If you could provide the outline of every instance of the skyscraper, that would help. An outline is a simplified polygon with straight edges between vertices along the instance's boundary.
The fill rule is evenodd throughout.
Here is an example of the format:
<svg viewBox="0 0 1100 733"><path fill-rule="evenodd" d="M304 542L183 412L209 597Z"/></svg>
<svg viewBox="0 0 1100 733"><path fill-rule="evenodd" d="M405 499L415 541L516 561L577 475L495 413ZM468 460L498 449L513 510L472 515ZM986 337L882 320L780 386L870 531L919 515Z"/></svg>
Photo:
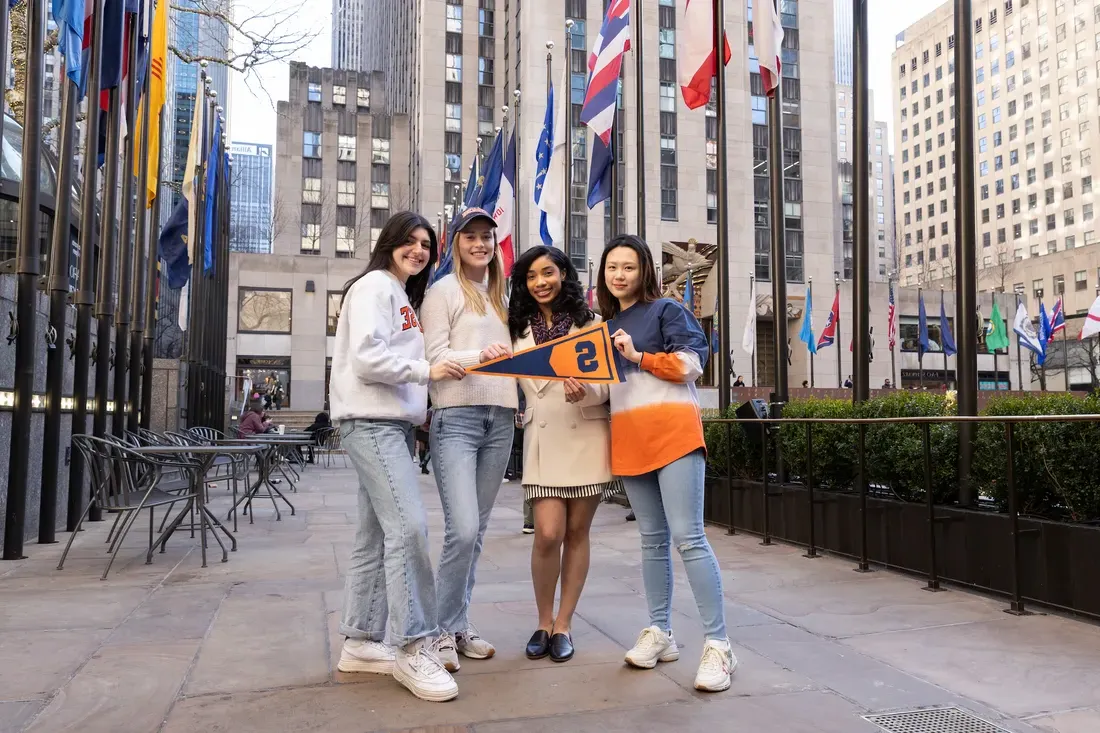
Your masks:
<svg viewBox="0 0 1100 733"><path fill-rule="evenodd" d="M275 234L272 223L273 149L272 145L241 142L234 142L229 145L232 161L230 222L230 249L237 252L270 253Z"/></svg>
<svg viewBox="0 0 1100 733"><path fill-rule="evenodd" d="M854 22L852 0L836 0L834 7L835 64L836 84L848 87L853 87L853 61L854 43L853 26Z"/></svg>

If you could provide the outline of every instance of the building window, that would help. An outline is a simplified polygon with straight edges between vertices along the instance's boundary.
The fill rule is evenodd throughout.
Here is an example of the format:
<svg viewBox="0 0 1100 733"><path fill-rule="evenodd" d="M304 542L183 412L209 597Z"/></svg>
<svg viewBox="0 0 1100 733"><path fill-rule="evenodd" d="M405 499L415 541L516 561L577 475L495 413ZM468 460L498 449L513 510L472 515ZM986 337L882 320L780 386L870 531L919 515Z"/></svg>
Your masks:
<svg viewBox="0 0 1100 733"><path fill-rule="evenodd" d="M478 82L481 85L492 86L494 83L494 63L493 59L479 57L478 60L479 71Z"/></svg>
<svg viewBox="0 0 1100 733"><path fill-rule="evenodd" d="M302 188L302 203L315 204L320 203L321 195L321 179L317 178L304 178Z"/></svg>
<svg viewBox="0 0 1100 733"><path fill-rule="evenodd" d="M336 253L337 257L353 257L355 250L355 228L351 226L346 226L338 225L336 228ZM333 332L329 335L336 335ZM330 310L330 319L332 318Z"/></svg>
<svg viewBox="0 0 1100 733"><path fill-rule="evenodd" d="M446 54L446 81L462 82L462 56L457 54Z"/></svg>
<svg viewBox="0 0 1100 733"><path fill-rule="evenodd" d="M660 177L661 191L661 220L677 220L677 196L678 182L677 169L675 165L666 165L662 164ZM665 142L666 138L662 138L662 161L666 154ZM674 139L673 142L672 155L675 156Z"/></svg>
<svg viewBox="0 0 1100 733"><path fill-rule="evenodd" d="M337 159L340 161L356 161L356 137L349 135L338 135L338 144Z"/></svg>
<svg viewBox="0 0 1100 733"><path fill-rule="evenodd" d="M346 97L347 93L346 86L340 85L334 85L332 93L333 105L346 105Z"/></svg>
<svg viewBox="0 0 1100 733"><path fill-rule="evenodd" d="M342 304L343 292L339 291L330 291L327 295L327 335L332 337L336 335L340 311Z"/></svg>
<svg viewBox="0 0 1100 733"><path fill-rule="evenodd" d="M348 181L340 180L337 183L338 187L337 192L337 206L355 206L356 200L356 182L353 180Z"/></svg>
<svg viewBox="0 0 1100 733"><path fill-rule="evenodd" d="M1087 275L1087 271L1081 270L1074 273L1075 292L1085 290L1088 288Z"/></svg>
<svg viewBox="0 0 1100 733"><path fill-rule="evenodd" d="M265 289L241 287L239 291L238 305L238 332L284 334L291 333L292 291L279 289Z"/></svg>
<svg viewBox="0 0 1100 733"><path fill-rule="evenodd" d="M370 105L370 90L365 88L359 88L357 91L357 107L365 109L369 109Z"/></svg>
<svg viewBox="0 0 1100 733"><path fill-rule="evenodd" d="M372 138L372 163L390 164L390 140L378 138Z"/></svg>
<svg viewBox="0 0 1100 733"><path fill-rule="evenodd" d="M462 126L461 105L455 104L445 104L445 132L462 132Z"/></svg>
<svg viewBox="0 0 1100 733"><path fill-rule="evenodd" d="M1065 289L1064 275L1056 275L1053 279L1053 286L1054 294L1059 296L1064 295Z"/></svg>
<svg viewBox="0 0 1100 733"><path fill-rule="evenodd" d="M446 32L462 33L462 15L463 9L461 5L446 5Z"/></svg>
<svg viewBox="0 0 1100 733"><path fill-rule="evenodd" d="M389 209L389 202L390 188L389 183L372 182L372 195L371 206L374 208L385 209Z"/></svg>
<svg viewBox="0 0 1100 733"><path fill-rule="evenodd" d="M321 102L321 84L309 81L307 89L307 93L308 101L313 102Z"/></svg>
<svg viewBox="0 0 1100 733"><path fill-rule="evenodd" d="M321 150L322 142L321 133L306 131L303 134L303 157L310 158L321 158L322 154Z"/></svg>

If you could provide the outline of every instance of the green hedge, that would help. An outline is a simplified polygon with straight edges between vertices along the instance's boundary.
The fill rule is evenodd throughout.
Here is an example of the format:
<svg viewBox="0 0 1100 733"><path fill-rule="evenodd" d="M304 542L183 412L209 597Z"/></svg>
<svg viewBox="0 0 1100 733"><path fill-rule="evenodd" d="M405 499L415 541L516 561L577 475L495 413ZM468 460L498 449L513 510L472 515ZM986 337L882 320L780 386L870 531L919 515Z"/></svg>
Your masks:
<svg viewBox="0 0 1100 733"><path fill-rule="evenodd" d="M1015 429L1016 449L1014 465L1022 513L1079 521L1100 521L1100 423L1018 424ZM916 424L892 423L865 428L866 467L870 484L887 489L903 501L923 501L925 497L922 429ZM785 418L857 418L955 415L957 407L949 394L901 391L856 406L849 401L824 399L794 400L784 408ZM816 487L848 491L856 484L858 435L856 426L821 424L813 426L813 475ZM977 431L974 473L981 496L991 499L1003 510L1007 501L1005 478L1007 455L1003 424L981 424ZM1084 399L1059 392L1026 397L997 397L990 400L983 415L1074 414L1100 414L1100 393ZM957 426L950 424L933 424L930 429L933 494L939 503L957 500ZM761 472L760 449L751 447L741 426L733 425L728 433L732 449L730 467L735 478L759 479ZM783 424L779 437L789 474L795 478L806 476L806 427ZM705 428L711 474L725 476L727 448L726 425L712 424ZM775 469L769 454L769 468Z"/></svg>

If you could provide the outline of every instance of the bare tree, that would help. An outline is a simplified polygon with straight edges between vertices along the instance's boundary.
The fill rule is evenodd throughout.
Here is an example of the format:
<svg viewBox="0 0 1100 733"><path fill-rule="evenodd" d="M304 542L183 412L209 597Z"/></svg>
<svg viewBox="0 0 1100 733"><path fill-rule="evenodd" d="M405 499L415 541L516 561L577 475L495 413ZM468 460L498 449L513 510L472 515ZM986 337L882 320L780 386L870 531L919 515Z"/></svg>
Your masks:
<svg viewBox="0 0 1100 733"><path fill-rule="evenodd" d="M335 219L335 209L331 193L331 187L326 183L322 183L320 188L308 203L302 203L299 208L299 220L302 252L309 254L320 254L320 243L332 229Z"/></svg>
<svg viewBox="0 0 1100 733"><path fill-rule="evenodd" d="M371 249L372 210L370 192L363 195L356 195L356 203L353 213L353 220L351 236L353 243L353 250L349 256L354 257L360 252L365 252L369 256Z"/></svg>
<svg viewBox="0 0 1100 733"><path fill-rule="evenodd" d="M272 249L276 240L282 233L286 227L287 219L287 208L281 196L277 193L273 198L270 215L265 223L266 229L265 235Z"/></svg>
<svg viewBox="0 0 1100 733"><path fill-rule="evenodd" d="M1007 241L998 243L991 249L992 264L980 269L982 279L989 284L992 289L998 292L1008 292L1007 287L1011 282L1017 265L1010 245Z"/></svg>

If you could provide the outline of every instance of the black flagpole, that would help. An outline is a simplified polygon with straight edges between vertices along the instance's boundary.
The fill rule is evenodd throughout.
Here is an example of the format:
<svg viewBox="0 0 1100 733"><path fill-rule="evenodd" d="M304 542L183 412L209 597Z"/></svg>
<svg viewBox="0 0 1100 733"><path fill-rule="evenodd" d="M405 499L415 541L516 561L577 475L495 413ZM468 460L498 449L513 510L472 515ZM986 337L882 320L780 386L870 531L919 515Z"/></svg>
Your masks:
<svg viewBox="0 0 1100 733"><path fill-rule="evenodd" d="M646 210L644 112L644 83L642 5L641 0L635 0L632 10L635 16L635 32L631 40L635 61L635 93L636 103L635 107L636 143L636 186L637 234L641 239L646 240ZM723 321L727 320L724 312L719 324L720 333ZM722 340L723 351L729 351L725 347L727 342ZM729 393L727 376L727 388L724 392Z"/></svg>
<svg viewBox="0 0 1100 733"><path fill-rule="evenodd" d="M146 268L144 295L144 329L142 350L143 354L141 418L140 423L141 428L150 429L151 423L153 370L155 353L155 338L159 284L158 264L159 260L159 229L161 204L160 191L163 163L163 145L165 116L163 108L159 112L157 181L155 186L156 196L153 204L149 232L149 250Z"/></svg>
<svg viewBox="0 0 1100 733"><path fill-rule="evenodd" d="M84 125L85 144L83 163L84 167L79 234L80 254L78 287L73 299L77 309L75 337L72 435L85 434L87 427L87 410L90 367L92 309L95 299L95 264L97 244L96 203L98 169L97 162L100 114L99 110L101 66L102 62L101 43L103 27L103 6L97 5L93 17L88 66L86 94L88 112ZM67 532L75 531L83 509L84 465L79 452L73 452L70 463L68 504L66 522Z"/></svg>
<svg viewBox="0 0 1100 733"><path fill-rule="evenodd" d="M126 424L129 431L136 431L139 425L139 409L141 404L142 368L142 340L145 322L145 311L147 258L155 258L155 248L150 247L148 212L148 167L151 103L152 62L147 69L143 85L141 138L138 158L139 164L137 203L137 218L134 241L135 254L130 275L133 298L130 323L128 411Z"/></svg>
<svg viewBox="0 0 1100 733"><path fill-rule="evenodd" d="M17 288L14 384L14 410L11 424L3 560L17 560L23 557L26 501L30 447L34 439L31 430L37 332L36 306L41 249L39 238L40 202L39 179L40 167L44 40L46 0L27 0L27 54L24 90L24 108L21 181L17 250L15 265Z"/></svg>
<svg viewBox="0 0 1100 733"><path fill-rule="evenodd" d="M788 402L787 318L787 309L783 175L784 171L782 101L782 79L780 78L769 99L768 116L770 134L769 157L771 234L771 268L775 357L775 400L780 406ZM758 20L754 15L754 26L759 33ZM781 53L781 48L776 48L777 53ZM773 0L760 0L767 3ZM719 172L726 172L720 167ZM776 4L777 16L779 11Z"/></svg>
<svg viewBox="0 0 1100 733"><path fill-rule="evenodd" d="M719 373L718 377L720 413L724 418L731 404L731 350L729 320L731 309L729 285L730 279L727 166L727 137L725 121L726 105L726 88L724 58L724 0L713 0L713 39L716 86L717 158L717 242L719 331ZM643 186L641 168L644 163L641 151L643 145L639 143L639 187ZM644 210L644 191L639 192L640 205ZM640 84L639 80L639 106L641 106ZM644 221L644 216L640 216L640 221ZM755 348L753 358L755 364Z"/></svg>
<svg viewBox="0 0 1100 733"><path fill-rule="evenodd" d="M869 370L869 322L870 314L869 297L870 250L869 187L869 148L870 142L869 109L868 24L866 0L850 0L853 4L854 127L854 204L853 208L854 228L853 339L853 402L859 404L870 397Z"/></svg>

